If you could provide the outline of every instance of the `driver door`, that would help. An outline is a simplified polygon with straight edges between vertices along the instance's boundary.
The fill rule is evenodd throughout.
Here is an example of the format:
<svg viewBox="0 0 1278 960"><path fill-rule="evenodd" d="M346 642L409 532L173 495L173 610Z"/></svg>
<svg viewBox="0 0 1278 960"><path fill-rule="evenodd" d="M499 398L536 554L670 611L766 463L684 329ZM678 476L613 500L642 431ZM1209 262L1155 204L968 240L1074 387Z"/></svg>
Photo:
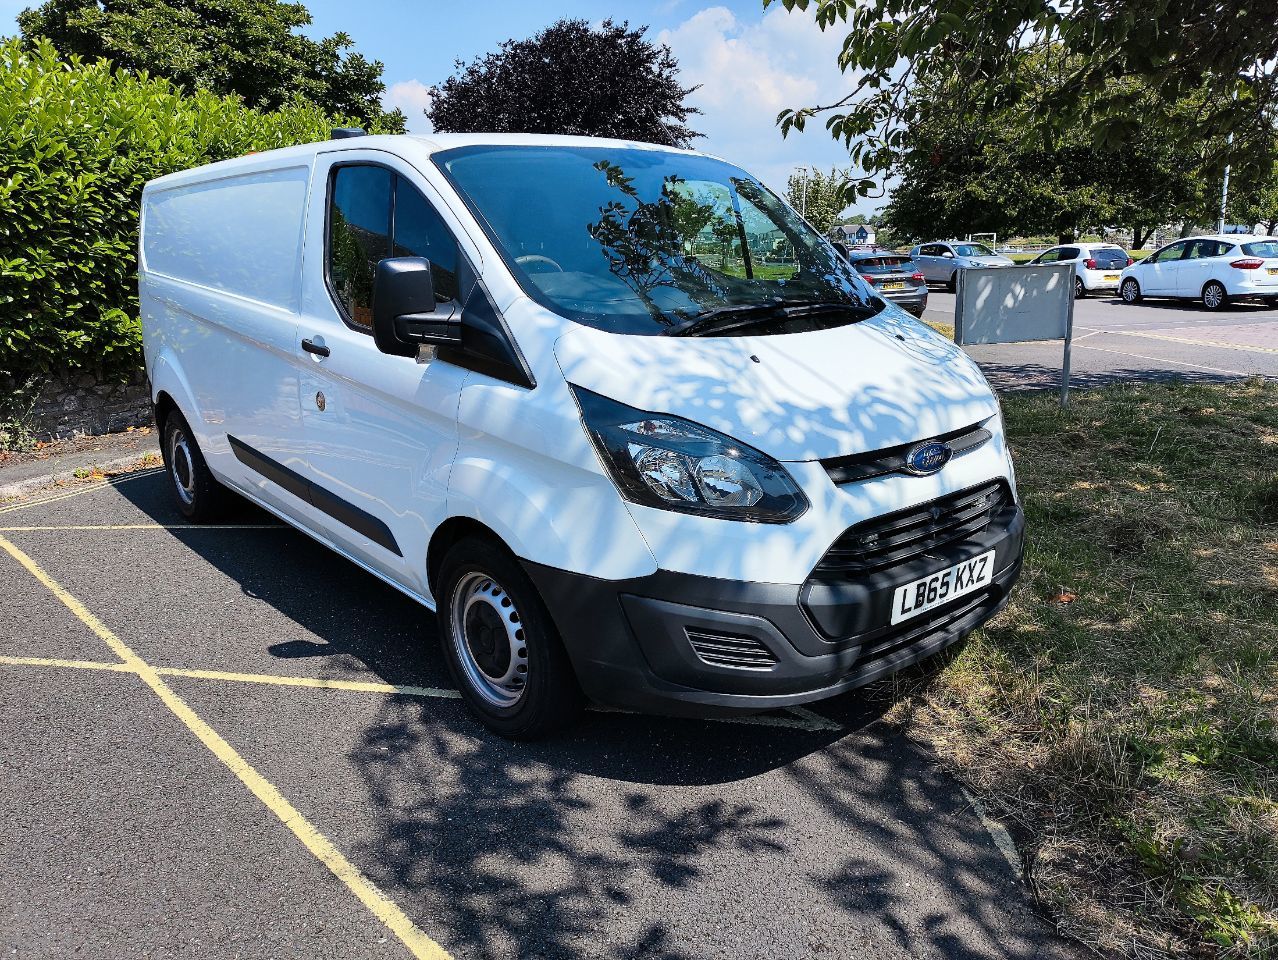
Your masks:
<svg viewBox="0 0 1278 960"><path fill-rule="evenodd" d="M1145 263L1145 267L1140 272L1139 282L1143 293L1151 295L1175 295L1177 291L1177 274L1180 259L1188 245L1189 241L1178 241L1152 254Z"/></svg>

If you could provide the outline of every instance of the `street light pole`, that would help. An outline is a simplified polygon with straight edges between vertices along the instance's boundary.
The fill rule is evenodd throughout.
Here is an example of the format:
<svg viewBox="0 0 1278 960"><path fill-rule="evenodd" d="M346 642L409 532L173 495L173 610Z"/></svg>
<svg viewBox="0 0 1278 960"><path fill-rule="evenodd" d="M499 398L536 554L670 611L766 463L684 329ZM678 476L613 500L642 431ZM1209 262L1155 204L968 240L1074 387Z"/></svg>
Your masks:
<svg viewBox="0 0 1278 960"><path fill-rule="evenodd" d="M1225 231L1225 222L1226 218L1230 175L1230 165L1227 163L1224 167L1220 212L1218 223L1218 233L1223 235ZM1230 145L1234 141L1232 132L1228 139Z"/></svg>

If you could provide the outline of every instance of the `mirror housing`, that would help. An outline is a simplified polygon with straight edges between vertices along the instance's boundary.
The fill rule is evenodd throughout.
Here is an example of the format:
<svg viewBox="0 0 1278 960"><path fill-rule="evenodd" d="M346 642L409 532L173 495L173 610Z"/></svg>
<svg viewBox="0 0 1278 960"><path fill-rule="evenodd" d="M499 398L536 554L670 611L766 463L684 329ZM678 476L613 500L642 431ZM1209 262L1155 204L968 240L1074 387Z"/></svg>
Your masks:
<svg viewBox="0 0 1278 960"><path fill-rule="evenodd" d="M378 263L374 282L372 307L374 340L379 350L390 355L416 357L420 345L460 345L462 337L460 319L455 317L456 305L448 301L445 311L438 311L429 261L420 257L385 258Z"/></svg>
<svg viewBox="0 0 1278 960"><path fill-rule="evenodd" d="M839 241L832 241L832 245L834 248L843 259L848 260L851 252L847 245Z"/></svg>
<svg viewBox="0 0 1278 960"><path fill-rule="evenodd" d="M946 258L953 259L955 258L955 254L951 251L947 250L943 252L942 256Z"/></svg>

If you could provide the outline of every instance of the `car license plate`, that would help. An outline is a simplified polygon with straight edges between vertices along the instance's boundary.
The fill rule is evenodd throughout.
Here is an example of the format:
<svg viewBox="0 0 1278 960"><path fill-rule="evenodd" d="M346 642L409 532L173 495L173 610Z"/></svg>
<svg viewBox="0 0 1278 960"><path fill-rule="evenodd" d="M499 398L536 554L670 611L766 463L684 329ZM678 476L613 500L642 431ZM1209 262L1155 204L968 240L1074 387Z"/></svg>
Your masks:
<svg viewBox="0 0 1278 960"><path fill-rule="evenodd" d="M904 289L905 285L903 282L889 282L881 284L880 289L885 290L897 290Z"/></svg>
<svg viewBox="0 0 1278 960"><path fill-rule="evenodd" d="M988 585L992 582L995 551L990 551L977 557L962 562L897 588L894 593L891 621L893 625L921 614L942 604Z"/></svg>
<svg viewBox="0 0 1278 960"><path fill-rule="evenodd" d="M1278 268L1272 267L1267 268L1267 273L1272 276L1278 276Z"/></svg>
<svg viewBox="0 0 1278 960"><path fill-rule="evenodd" d="M1120 274L1105 274L1103 279L1107 282L1118 282Z"/></svg>

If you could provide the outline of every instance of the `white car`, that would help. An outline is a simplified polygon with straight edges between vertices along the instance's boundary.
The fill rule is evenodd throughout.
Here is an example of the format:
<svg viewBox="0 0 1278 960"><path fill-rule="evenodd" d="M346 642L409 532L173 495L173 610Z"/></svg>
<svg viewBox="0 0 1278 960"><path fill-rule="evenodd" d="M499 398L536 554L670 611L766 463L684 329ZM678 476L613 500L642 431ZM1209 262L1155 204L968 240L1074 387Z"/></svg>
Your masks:
<svg viewBox="0 0 1278 960"><path fill-rule="evenodd" d="M1219 310L1234 300L1262 300L1270 306L1278 307L1278 238L1243 235L1210 235L1176 240L1122 271L1119 290L1123 301L1132 305L1145 297L1163 297L1199 299L1208 310Z"/></svg>
<svg viewBox="0 0 1278 960"><path fill-rule="evenodd" d="M586 701L674 714L754 712L813 701L853 689L944 649L1001 609L1020 570L1024 524L996 398L975 364L958 348L873 291L827 241L750 174L717 158L648 144L574 137L445 134L353 137L246 156L156 179L143 190L139 276L146 367L174 506L193 523L212 520L232 490L435 611L443 657L464 700L489 728L516 739L543 735L569 721Z"/></svg>
<svg viewBox="0 0 1278 960"><path fill-rule="evenodd" d="M1073 243L1050 248L1031 260L1030 265L1065 263L1073 263L1075 268L1075 295L1079 298L1091 292L1106 290L1118 290L1121 271L1134 262L1122 248L1112 244L1096 243Z"/></svg>
<svg viewBox="0 0 1278 960"><path fill-rule="evenodd" d="M1014 262L1009 258L992 250L982 243L952 240L950 241L926 243L912 248L910 255L927 283L943 284L951 291L956 290L958 273L962 269L1014 266Z"/></svg>

